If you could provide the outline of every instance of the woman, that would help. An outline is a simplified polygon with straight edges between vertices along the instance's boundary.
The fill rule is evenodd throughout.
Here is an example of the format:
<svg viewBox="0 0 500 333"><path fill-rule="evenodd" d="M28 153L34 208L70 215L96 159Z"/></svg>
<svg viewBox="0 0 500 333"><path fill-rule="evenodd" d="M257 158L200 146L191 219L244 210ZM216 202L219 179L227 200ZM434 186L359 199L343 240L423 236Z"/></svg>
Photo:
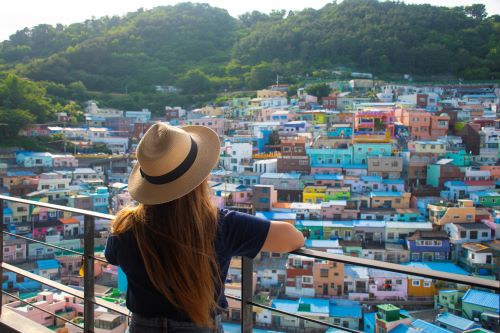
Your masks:
<svg viewBox="0 0 500 333"><path fill-rule="evenodd" d="M219 313L228 306L224 294L224 283L232 256L255 257L260 250L276 252L288 252L304 245L303 235L288 223L269 221L241 213L217 209L213 202L207 180L210 172L218 161L220 146L217 134L209 128L201 126L189 126L178 128L157 122L148 130L137 147L137 162L129 178L129 193L139 203L138 207L121 210L112 224L112 233L108 239L105 251L106 258L111 264L120 266L127 276L127 307L132 313L129 329L130 333L179 332L222 332Z"/></svg>

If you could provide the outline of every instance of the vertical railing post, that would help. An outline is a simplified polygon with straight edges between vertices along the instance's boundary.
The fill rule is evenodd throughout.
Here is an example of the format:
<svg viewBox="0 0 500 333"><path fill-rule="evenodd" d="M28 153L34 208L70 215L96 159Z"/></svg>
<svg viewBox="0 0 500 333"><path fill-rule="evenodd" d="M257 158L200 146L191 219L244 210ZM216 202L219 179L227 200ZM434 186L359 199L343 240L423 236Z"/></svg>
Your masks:
<svg viewBox="0 0 500 333"><path fill-rule="evenodd" d="M84 333L89 333L94 331L94 306L95 302L94 297L94 248L95 226L95 220L93 216L86 216L84 218Z"/></svg>
<svg viewBox="0 0 500 333"><path fill-rule="evenodd" d="M3 211L3 206L4 202L3 199L0 199L0 251L0 278L1 276L0 285L0 317L2 313L3 303L3 294L1 290L3 286L3 269L2 265L4 256L3 253L4 249L3 232L3 222L4 218Z"/></svg>
<svg viewBox="0 0 500 333"><path fill-rule="evenodd" d="M252 305L247 302L252 301L253 295L253 260L246 257L242 257L242 278L241 291L242 295L241 298L241 333L251 333L253 330L253 314Z"/></svg>

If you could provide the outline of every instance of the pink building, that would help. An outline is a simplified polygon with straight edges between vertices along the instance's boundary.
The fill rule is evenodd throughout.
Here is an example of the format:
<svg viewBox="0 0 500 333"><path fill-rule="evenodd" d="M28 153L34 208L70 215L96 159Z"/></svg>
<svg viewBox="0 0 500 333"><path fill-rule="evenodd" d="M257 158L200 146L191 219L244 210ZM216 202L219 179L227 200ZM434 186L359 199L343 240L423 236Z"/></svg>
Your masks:
<svg viewBox="0 0 500 333"><path fill-rule="evenodd" d="M3 251L3 261L10 263L24 262L26 259L27 248L26 247L26 241L23 239L12 239L10 240L4 240Z"/></svg>
<svg viewBox="0 0 500 333"><path fill-rule="evenodd" d="M410 137L417 140L424 140L435 139L440 136L445 136L448 132L448 127L450 119L449 115L444 113L437 115L422 109L397 109L395 112L396 119L404 125L408 127L409 131Z"/></svg>
<svg viewBox="0 0 500 333"><path fill-rule="evenodd" d="M208 127L215 131L218 135L222 135L224 134L225 124L225 119L223 118L219 118L212 116L207 116L209 117L204 117L190 120L189 123L191 125L199 125Z"/></svg>
<svg viewBox="0 0 500 333"><path fill-rule="evenodd" d="M256 118L257 122L266 122L271 121L272 117L272 114L276 112L276 110L274 109L269 109L265 108L260 110L259 111Z"/></svg>
<svg viewBox="0 0 500 333"><path fill-rule="evenodd" d="M325 167L319 166L317 167L311 167L311 175L322 174L342 174L342 167Z"/></svg>
<svg viewBox="0 0 500 333"><path fill-rule="evenodd" d="M43 239L45 236L50 235L64 234L64 224L63 224L58 220L50 220L52 221L36 222L34 223L33 234L33 238L36 239Z"/></svg>
<svg viewBox="0 0 500 333"><path fill-rule="evenodd" d="M321 203L321 215L320 215L322 219L332 220L348 220L357 219L358 217L359 210L355 209L346 209L347 204L347 200L333 200Z"/></svg>
<svg viewBox="0 0 500 333"><path fill-rule="evenodd" d="M66 155L53 155L53 166L56 167L78 167L78 160L72 155L68 154Z"/></svg>
<svg viewBox="0 0 500 333"><path fill-rule="evenodd" d="M408 295L407 293L408 283L408 278L406 274L397 273L375 269L369 268L369 293L373 294L374 297L379 300L395 299L406 300Z"/></svg>
<svg viewBox="0 0 500 333"><path fill-rule="evenodd" d="M484 166L480 166L480 170L483 171L490 171L491 177L494 179L499 179L500 177L500 166L496 165L495 166L483 165Z"/></svg>
<svg viewBox="0 0 500 333"><path fill-rule="evenodd" d="M34 124L27 127L25 128L20 130L19 133L20 136L29 136L34 137L47 136L51 135L49 130L46 126L39 124Z"/></svg>

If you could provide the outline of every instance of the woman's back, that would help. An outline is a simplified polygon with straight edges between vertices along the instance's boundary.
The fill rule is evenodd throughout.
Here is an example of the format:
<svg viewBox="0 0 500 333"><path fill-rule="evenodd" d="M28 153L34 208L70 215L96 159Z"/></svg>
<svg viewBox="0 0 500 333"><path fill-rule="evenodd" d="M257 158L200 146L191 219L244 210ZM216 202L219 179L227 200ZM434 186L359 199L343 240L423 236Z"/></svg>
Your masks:
<svg viewBox="0 0 500 333"><path fill-rule="evenodd" d="M111 264L120 266L125 273L128 281L127 298L127 307L133 312L148 317L165 317L176 320L189 321L190 316L168 301L163 295L159 293L150 279L144 265L140 251L132 230L128 230L122 234L109 236L105 252L106 258ZM232 256L245 256L251 258L255 257L262 247L267 238L270 222L247 214L220 209L219 214L217 232L214 240L216 259L218 266L220 281L225 281ZM223 284L220 283L215 295L219 307L226 308L227 302L223 294ZM168 269L175 270L180 268L174 267L168 267Z"/></svg>

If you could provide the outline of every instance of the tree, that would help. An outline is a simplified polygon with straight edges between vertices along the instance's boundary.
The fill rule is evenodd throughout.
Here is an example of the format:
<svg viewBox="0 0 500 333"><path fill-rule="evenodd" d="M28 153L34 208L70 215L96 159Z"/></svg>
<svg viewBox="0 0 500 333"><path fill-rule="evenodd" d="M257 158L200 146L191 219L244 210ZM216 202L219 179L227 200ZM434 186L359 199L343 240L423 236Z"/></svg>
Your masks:
<svg viewBox="0 0 500 333"><path fill-rule="evenodd" d="M26 110L16 109L4 109L0 108L0 137L4 137L8 138L17 136L18 133L21 129L30 124L36 119L30 112Z"/></svg>
<svg viewBox="0 0 500 333"><path fill-rule="evenodd" d="M309 86L305 89L308 94L318 97L320 100L324 97L328 96L330 94L331 90L331 89L328 85L324 83L319 83L321 84L314 84Z"/></svg>
<svg viewBox="0 0 500 333"><path fill-rule="evenodd" d="M207 75L200 69L191 69L183 75L181 77L176 83L179 88L181 88L183 93L188 94L197 94L210 92L212 88L211 82Z"/></svg>
<svg viewBox="0 0 500 333"><path fill-rule="evenodd" d="M486 8L484 4L474 4L469 6L465 6L464 9L465 13L471 17L477 20L484 20L487 16Z"/></svg>

